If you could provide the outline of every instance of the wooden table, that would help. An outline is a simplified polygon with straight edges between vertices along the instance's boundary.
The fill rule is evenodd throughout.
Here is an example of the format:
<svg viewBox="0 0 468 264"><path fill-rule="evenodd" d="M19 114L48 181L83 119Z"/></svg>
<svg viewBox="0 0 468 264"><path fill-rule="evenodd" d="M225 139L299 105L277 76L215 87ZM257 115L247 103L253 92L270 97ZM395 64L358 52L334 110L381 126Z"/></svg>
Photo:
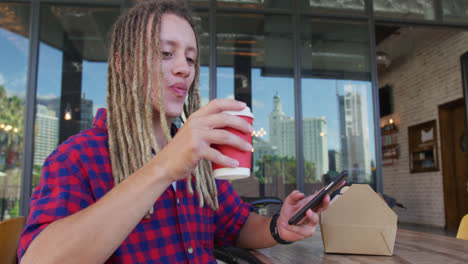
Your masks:
<svg viewBox="0 0 468 264"><path fill-rule="evenodd" d="M362 255L340 254L324 254L320 231L317 231L313 237L295 243L290 245L278 245L272 248L257 250L252 250L251 254L255 256L264 263L271 264L298 263L332 263L336 264L347 263L367 263L371 264L388 263L424 263L445 264L468 263L468 240L462 240L451 237L410 231L406 230L398 230L394 247L393 256L378 256Z"/></svg>

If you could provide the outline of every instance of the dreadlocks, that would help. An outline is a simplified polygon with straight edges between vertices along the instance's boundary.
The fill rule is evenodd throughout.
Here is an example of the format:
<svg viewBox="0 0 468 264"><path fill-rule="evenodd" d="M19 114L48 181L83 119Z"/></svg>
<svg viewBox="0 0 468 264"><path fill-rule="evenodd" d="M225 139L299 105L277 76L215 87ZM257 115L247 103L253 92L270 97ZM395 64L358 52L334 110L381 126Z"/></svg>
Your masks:
<svg viewBox="0 0 468 264"><path fill-rule="evenodd" d="M152 96L156 96L158 100L161 126L168 143L172 138L167 124L162 94L162 77L161 56L159 47L161 20L162 15L167 13L174 14L186 20L195 32L195 28L188 6L181 0L145 1L135 6L117 20L113 27L108 64L107 91L108 123L110 158L115 185L120 183L150 160L153 156L153 152L157 154L161 150L153 130L153 113ZM204 202L214 210L218 210L217 188L212 174L211 163L206 160L201 160L194 171L196 186L200 207L204 207ZM198 54L195 65L195 78L189 89L188 98L184 106L183 122L194 112L200 108L200 96L198 87L200 63L200 59ZM157 95L153 95L152 78L154 53L156 53L159 71L156 77L159 90ZM193 194L190 175L187 180L188 191ZM151 32L147 32L147 26L152 20ZM147 35L152 36L147 46ZM144 74L148 74L146 84ZM150 208L149 215L154 211Z"/></svg>

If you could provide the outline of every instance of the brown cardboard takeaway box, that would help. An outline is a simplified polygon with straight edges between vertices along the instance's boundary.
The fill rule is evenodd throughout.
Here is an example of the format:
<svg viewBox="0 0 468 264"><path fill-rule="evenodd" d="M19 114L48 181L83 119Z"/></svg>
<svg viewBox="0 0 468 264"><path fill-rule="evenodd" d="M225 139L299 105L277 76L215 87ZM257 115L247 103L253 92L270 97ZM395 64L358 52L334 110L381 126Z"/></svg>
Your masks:
<svg viewBox="0 0 468 264"><path fill-rule="evenodd" d="M367 254L372 255L392 255L395 241L397 226L397 216L393 211L385 202L369 185L363 184L352 184L345 192L340 195L335 196L327 210L321 214L320 225L325 253Z"/></svg>

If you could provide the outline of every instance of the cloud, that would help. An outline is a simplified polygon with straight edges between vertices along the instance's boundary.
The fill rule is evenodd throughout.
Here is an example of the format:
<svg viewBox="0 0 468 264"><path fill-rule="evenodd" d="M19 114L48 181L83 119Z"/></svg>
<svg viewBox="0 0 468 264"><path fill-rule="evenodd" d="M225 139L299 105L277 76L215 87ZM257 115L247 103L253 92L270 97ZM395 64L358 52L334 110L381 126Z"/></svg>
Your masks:
<svg viewBox="0 0 468 264"><path fill-rule="evenodd" d="M232 79L234 78L234 74L232 73L227 73L223 72L221 73L217 73L216 76L217 78L221 78Z"/></svg>
<svg viewBox="0 0 468 264"><path fill-rule="evenodd" d="M258 108L261 109L265 107L265 104L261 101L255 100L257 99L252 99L252 103L254 108Z"/></svg>
<svg viewBox="0 0 468 264"><path fill-rule="evenodd" d="M206 71L201 71L200 73L200 77L204 77L208 78L209 76L209 72L208 71L204 72Z"/></svg>
<svg viewBox="0 0 468 264"><path fill-rule="evenodd" d="M13 80L9 82L9 86L10 85L14 88L26 89L27 79L27 78L26 74L22 74L22 75Z"/></svg>
<svg viewBox="0 0 468 264"><path fill-rule="evenodd" d="M21 99L25 100L26 96L26 92L25 91L17 92L19 91L14 91L7 89L6 90L7 96L10 97L16 96L20 98Z"/></svg>
<svg viewBox="0 0 468 264"><path fill-rule="evenodd" d="M202 91L209 91L209 87L208 85L204 83L200 83L199 86L199 90Z"/></svg>
<svg viewBox="0 0 468 264"><path fill-rule="evenodd" d="M57 96L51 93L47 94L44 94L46 95L40 94L38 94L37 98L40 99L44 100L48 100L58 98Z"/></svg>
<svg viewBox="0 0 468 264"><path fill-rule="evenodd" d="M18 51L20 51L23 55L27 55L28 51L28 39L24 37L8 31L6 30L1 30L0 28L0 35L2 35L4 37L16 47Z"/></svg>
<svg viewBox="0 0 468 264"><path fill-rule="evenodd" d="M202 97L201 100L201 105L203 106L207 104L208 104L209 100L209 98L207 97Z"/></svg>
<svg viewBox="0 0 468 264"><path fill-rule="evenodd" d="M26 73L19 75L15 78L13 79L9 78L7 79L4 75L0 73L0 85L2 85L6 87L4 88L11 90L11 92L16 93L21 93L21 92L26 91L27 87L26 88L27 82L27 77ZM8 76L11 77L13 76ZM22 91L20 92L17 91Z"/></svg>

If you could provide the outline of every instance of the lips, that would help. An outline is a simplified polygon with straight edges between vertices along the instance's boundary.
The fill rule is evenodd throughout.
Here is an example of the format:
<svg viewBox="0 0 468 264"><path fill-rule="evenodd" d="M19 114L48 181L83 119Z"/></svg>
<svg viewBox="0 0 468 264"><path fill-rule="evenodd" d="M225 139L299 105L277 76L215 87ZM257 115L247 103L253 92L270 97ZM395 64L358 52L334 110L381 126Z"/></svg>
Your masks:
<svg viewBox="0 0 468 264"><path fill-rule="evenodd" d="M183 83L177 83L175 84L174 84L169 87L172 92L177 96L186 96L187 92L187 86Z"/></svg>

